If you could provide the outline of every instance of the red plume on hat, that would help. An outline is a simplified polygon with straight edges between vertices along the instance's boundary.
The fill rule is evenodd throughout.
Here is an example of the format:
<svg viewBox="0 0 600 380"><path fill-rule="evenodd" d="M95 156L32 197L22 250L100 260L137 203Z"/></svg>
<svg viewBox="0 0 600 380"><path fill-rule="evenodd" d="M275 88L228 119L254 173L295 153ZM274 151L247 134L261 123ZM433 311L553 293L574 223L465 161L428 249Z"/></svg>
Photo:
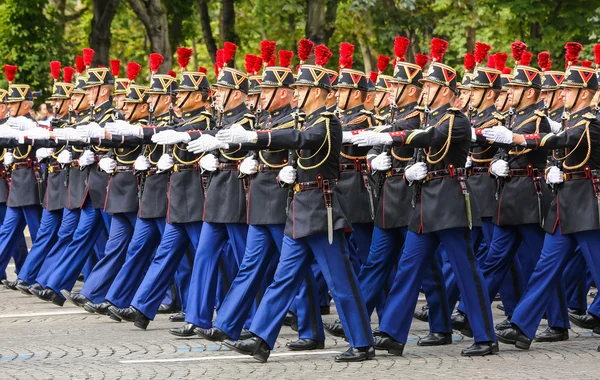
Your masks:
<svg viewBox="0 0 600 380"><path fill-rule="evenodd" d="M511 51L513 59L518 63L519 65L523 55L527 48L527 45L521 41L516 41L511 44Z"/></svg>
<svg viewBox="0 0 600 380"><path fill-rule="evenodd" d="M166 73L170 76L174 78L178 77L177 76L176 72L172 70L170 70Z"/></svg>
<svg viewBox="0 0 600 380"><path fill-rule="evenodd" d="M378 59L377 66L379 73L382 73L386 71L388 67L391 60L391 58L387 56L382 55L378 55Z"/></svg>
<svg viewBox="0 0 600 380"><path fill-rule="evenodd" d="M405 61L405 57L410 41L407 37L397 36L394 41L394 51L395 57L397 62Z"/></svg>
<svg viewBox="0 0 600 380"><path fill-rule="evenodd" d="M5 65L4 68L5 73L7 81L9 82L9 84L14 82L14 79L18 70L18 67L14 65Z"/></svg>
<svg viewBox="0 0 600 380"><path fill-rule="evenodd" d="M533 54L533 53L526 51L524 51L522 56L520 62L521 65L528 66L530 65Z"/></svg>
<svg viewBox="0 0 600 380"><path fill-rule="evenodd" d="M252 54L246 54L244 58L246 72L250 75L254 75L254 69L256 62L256 58L258 57Z"/></svg>
<svg viewBox="0 0 600 380"><path fill-rule="evenodd" d="M117 59L112 59L114 60L110 60L111 72L112 74L115 78L119 76L120 72L120 63L121 61Z"/></svg>
<svg viewBox="0 0 600 380"><path fill-rule="evenodd" d="M74 72L75 74L75 70L74 68L70 66L66 66L63 70L63 80L65 83L69 83L73 80Z"/></svg>
<svg viewBox="0 0 600 380"><path fill-rule="evenodd" d="M91 64L92 63L95 52L93 49L89 48L84 48L83 51L83 57L84 65L88 68Z"/></svg>
<svg viewBox="0 0 600 380"><path fill-rule="evenodd" d="M584 60L581 62L581 66L584 67L591 68L593 63L591 60Z"/></svg>
<svg viewBox="0 0 600 380"><path fill-rule="evenodd" d="M503 52L499 52L494 55L495 63L495 68L500 71L503 72L506 67L506 63L508 59L508 54Z"/></svg>
<svg viewBox="0 0 600 380"><path fill-rule="evenodd" d="M128 79L130 82L134 82L141 70L141 65L136 62L128 62L127 67L127 75Z"/></svg>
<svg viewBox="0 0 600 380"><path fill-rule="evenodd" d="M502 74L511 74L512 70L508 67L505 67L502 72L504 73Z"/></svg>
<svg viewBox="0 0 600 380"><path fill-rule="evenodd" d="M226 42L224 43L223 52L223 62L226 67L228 63L232 61L234 57L237 50L237 45L231 42Z"/></svg>
<svg viewBox="0 0 600 380"><path fill-rule="evenodd" d="M314 43L308 39L304 38L299 41L297 52L300 63L301 65L309 59L314 46Z"/></svg>
<svg viewBox="0 0 600 380"><path fill-rule="evenodd" d="M278 51L279 61L279 66L284 67L288 67L291 63L292 58L294 54L292 51L286 50L280 50Z"/></svg>
<svg viewBox="0 0 600 380"><path fill-rule="evenodd" d="M200 72L206 74L207 74L208 70L207 68L203 67L199 66L201 67L198 67L198 72Z"/></svg>
<svg viewBox="0 0 600 380"><path fill-rule="evenodd" d="M339 54L340 52L339 65L339 69L346 68L352 68L353 62L353 54L355 47L351 44L343 41L340 45Z"/></svg>
<svg viewBox="0 0 600 380"><path fill-rule="evenodd" d="M600 65L600 44L595 44L593 48L595 60L596 67L599 67Z"/></svg>
<svg viewBox="0 0 600 380"><path fill-rule="evenodd" d="M480 42L476 42L474 52L474 56L476 64L479 65L486 59L491 49L491 46L487 44Z"/></svg>
<svg viewBox="0 0 600 380"><path fill-rule="evenodd" d="M217 76L224 65L224 53L223 49L218 49L216 53L215 72Z"/></svg>
<svg viewBox="0 0 600 380"><path fill-rule="evenodd" d="M272 41L264 40L260 42L260 48L262 61L265 66L269 65L272 60L275 59L276 42Z"/></svg>
<svg viewBox="0 0 600 380"><path fill-rule="evenodd" d="M576 42L568 42L565 46L566 53L565 58L567 67L574 65L577 65L581 51L583 50L583 46L580 43Z"/></svg>
<svg viewBox="0 0 600 380"><path fill-rule="evenodd" d="M178 47L177 50L177 60L179 65L182 70L186 70L188 65L189 65L190 60L193 53L193 49L192 48L182 47Z"/></svg>
<svg viewBox="0 0 600 380"><path fill-rule="evenodd" d="M465 70L468 72L470 72L475 68L476 64L475 57L474 55L470 53L466 53L464 56L463 62Z"/></svg>
<svg viewBox="0 0 600 380"><path fill-rule="evenodd" d="M439 38L432 38L430 45L430 58L435 62L443 62L444 55L447 50L449 45L447 41Z"/></svg>
<svg viewBox="0 0 600 380"><path fill-rule="evenodd" d="M61 63L58 61L51 61L50 64L50 68L51 74L55 81L59 80L61 69Z"/></svg>
<svg viewBox="0 0 600 380"><path fill-rule="evenodd" d="M423 69L429 60L429 57L424 54L418 53L415 57L415 63Z"/></svg>
<svg viewBox="0 0 600 380"><path fill-rule="evenodd" d="M488 60L487 67L495 69L496 67L496 54L492 54L488 56Z"/></svg>
<svg viewBox="0 0 600 380"><path fill-rule="evenodd" d="M548 70L550 69L549 65L550 61L550 53L546 51L539 53L537 59L538 57L538 65L539 69L543 72Z"/></svg>
<svg viewBox="0 0 600 380"><path fill-rule="evenodd" d="M162 63L163 63L164 59L164 58L161 54L157 53L151 53L149 56L149 60L150 70L152 74L154 74L158 72Z"/></svg>
<svg viewBox="0 0 600 380"><path fill-rule="evenodd" d="M261 57L260 56L256 56L255 55L256 59L253 71L254 75L257 75L260 71L263 66L263 61Z"/></svg>
<svg viewBox="0 0 600 380"><path fill-rule="evenodd" d="M315 64L322 67L326 65L331 57L332 53L329 48L325 45L324 44L320 44L315 47Z"/></svg>
<svg viewBox="0 0 600 380"><path fill-rule="evenodd" d="M378 72L372 71L370 73L370 78L373 83L377 83L378 75L379 75Z"/></svg>
<svg viewBox="0 0 600 380"><path fill-rule="evenodd" d="M83 73L85 69L85 65L83 56L76 56L75 63L75 67L78 74L82 74Z"/></svg>

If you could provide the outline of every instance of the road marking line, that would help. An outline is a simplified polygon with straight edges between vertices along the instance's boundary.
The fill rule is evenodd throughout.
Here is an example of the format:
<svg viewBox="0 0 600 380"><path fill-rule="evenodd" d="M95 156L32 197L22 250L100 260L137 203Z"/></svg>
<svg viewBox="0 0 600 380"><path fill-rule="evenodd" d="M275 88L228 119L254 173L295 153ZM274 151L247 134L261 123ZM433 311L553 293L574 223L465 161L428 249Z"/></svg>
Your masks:
<svg viewBox="0 0 600 380"><path fill-rule="evenodd" d="M250 356L242 355L223 355L221 356L209 356L190 358L157 359L151 360L133 360L119 361L120 364L133 364L156 363L179 362L198 361L221 360L244 359L248 359ZM317 351L305 352L299 352L281 353L271 354L269 358L276 357L304 356L311 355L338 354L342 352L338 351L323 351L315 350Z"/></svg>
<svg viewBox="0 0 600 380"><path fill-rule="evenodd" d="M31 313L17 314L0 314L0 319L5 318L18 318L33 317L56 316L66 315L85 314L91 314L83 310L78 310L77 309L73 310L58 311L50 312Z"/></svg>

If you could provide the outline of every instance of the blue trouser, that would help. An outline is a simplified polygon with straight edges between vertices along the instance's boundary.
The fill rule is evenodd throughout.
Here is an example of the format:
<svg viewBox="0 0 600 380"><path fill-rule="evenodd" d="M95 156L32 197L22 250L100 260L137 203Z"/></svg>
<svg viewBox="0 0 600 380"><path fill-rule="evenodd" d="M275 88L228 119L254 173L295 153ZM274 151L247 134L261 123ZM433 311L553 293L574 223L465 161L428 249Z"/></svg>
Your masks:
<svg viewBox="0 0 600 380"><path fill-rule="evenodd" d="M574 252L572 257L567 264L563 274L563 282L565 287L568 307L582 311L587 311L587 294L592 283L592 279L584 258L579 247L577 247Z"/></svg>
<svg viewBox="0 0 600 380"><path fill-rule="evenodd" d="M368 258L371 245L374 226L372 223L356 223L352 225L353 230L352 233L352 237L358 251L359 260L361 267L366 262ZM361 268L356 272L358 273Z"/></svg>
<svg viewBox="0 0 600 380"><path fill-rule="evenodd" d="M10 255L13 259L15 263L16 272L19 273L27 255L27 246L25 238L23 232L20 232L18 239L18 243L16 246L12 247L12 251ZM6 203L0 203L0 221L4 220L7 208ZM6 278L4 278L0 272L0 279Z"/></svg>
<svg viewBox="0 0 600 380"><path fill-rule="evenodd" d="M86 297L93 303L98 303L103 302L109 289L120 269L124 264L128 246L129 246L137 219L135 211L129 213L119 213L113 214L110 226L109 238L106 244L105 250L92 270L85 279L85 283L80 293Z"/></svg>
<svg viewBox="0 0 600 380"><path fill-rule="evenodd" d="M274 269L271 263L278 258L282 244L285 225L249 225L244 256L237 275L232 283L229 291L217 311L217 316L213 325L223 331L230 337L237 340L248 316L252 310L258 295L262 293L261 289L265 283L264 279L272 278L273 272L269 273L269 269Z"/></svg>
<svg viewBox="0 0 600 380"><path fill-rule="evenodd" d="M189 251L190 244L196 250L203 226L203 222L192 222L194 223L172 224L166 224L162 238L148 269L133 298L131 305L137 309L150 319L154 319L167 291L172 283L174 275L182 265L188 264L188 269L190 260L185 253ZM189 297L189 279L180 282L184 282L185 286L181 295L183 301L187 301Z"/></svg>
<svg viewBox="0 0 600 380"><path fill-rule="evenodd" d="M121 269L115 278L106 296L106 300L110 302L118 308L125 308L130 306L151 262L152 257L161 240L161 236L166 227L166 223L165 218L150 218L146 219L138 218L135 225L133 235L127 250L125 261Z"/></svg>
<svg viewBox="0 0 600 380"><path fill-rule="evenodd" d="M511 322L520 328L524 334L530 338L534 338L537 328L548 305L556 295L557 288L561 287L563 271L574 250L579 246L594 280L597 284L600 283L600 256L597 251L600 244L600 230L593 230L564 235L560 233L560 225L553 234L546 233L540 258L528 283L527 288L520 301L513 315Z"/></svg>
<svg viewBox="0 0 600 380"><path fill-rule="evenodd" d="M81 209L80 217L71 242L64 251L47 281L47 287L55 291L62 297L60 291L64 289L71 291L81 271L93 248L94 244L105 228L105 220L102 215L102 211L94 208L90 199L88 198Z"/></svg>
<svg viewBox="0 0 600 380"><path fill-rule="evenodd" d="M204 222L196 250L190 286L191 292L186 307L186 321L202 328L211 328L215 304L219 262L224 253L223 249L229 240L234 255L241 263L245 250L248 225L240 223L231 223L227 224L219 223ZM236 264L230 261L227 263L229 276L226 281L229 285L235 276L230 274L237 273L237 267L230 268Z"/></svg>
<svg viewBox="0 0 600 380"><path fill-rule="evenodd" d="M250 331L262 339L273 349L287 311L290 307L304 280L312 277L311 264L314 257L317 261L333 297L347 339L351 347L363 347L373 345L373 339L368 316L359 287L357 278L349 259L347 241L342 230L335 231L334 242L330 246L326 233L295 239L285 236L283 242L279 264L275 273L274 280L267 290L255 315Z"/></svg>
<svg viewBox="0 0 600 380"><path fill-rule="evenodd" d="M19 278L29 284L33 284L40 270L46 259L47 255L58 240L57 234L60 227L63 215L63 210L49 211L43 209L42 216L36 240L33 243L29 253L19 273Z"/></svg>
<svg viewBox="0 0 600 380"><path fill-rule="evenodd" d="M37 234L40 223L41 206L25 206L23 207L7 207L3 222L0 228L0 279L6 278L5 270L11 258L15 254L15 250L19 247L20 240L23 236L23 232L26 225L29 229L32 241L36 240ZM21 265L25 258L24 257L17 260Z"/></svg>
<svg viewBox="0 0 600 380"><path fill-rule="evenodd" d="M469 230L465 228L452 228L429 233L419 234L408 231L404 249L398 265L398 271L388 298L385 314L380 322L380 330L386 333L399 342L406 343L421 285L427 269L434 259L434 255L441 242L455 273L460 292L467 307L469 318L474 335L475 342L488 342L495 341L495 336L487 288L469 239Z"/></svg>

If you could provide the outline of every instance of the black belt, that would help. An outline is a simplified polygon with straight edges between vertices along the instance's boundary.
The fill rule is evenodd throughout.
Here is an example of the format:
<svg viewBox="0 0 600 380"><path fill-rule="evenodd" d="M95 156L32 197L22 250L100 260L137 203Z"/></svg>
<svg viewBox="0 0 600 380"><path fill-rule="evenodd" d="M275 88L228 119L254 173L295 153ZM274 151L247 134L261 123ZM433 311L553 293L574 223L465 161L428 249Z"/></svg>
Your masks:
<svg viewBox="0 0 600 380"><path fill-rule="evenodd" d="M158 168L154 167L149 168L146 172L146 175L147 177L157 174L158 170Z"/></svg>
<svg viewBox="0 0 600 380"><path fill-rule="evenodd" d="M489 174L489 167L471 167L471 175Z"/></svg>
<svg viewBox="0 0 600 380"><path fill-rule="evenodd" d="M218 168L221 171L236 171L238 170L238 166L237 163L219 163Z"/></svg>
<svg viewBox="0 0 600 380"><path fill-rule="evenodd" d="M197 171L198 169L198 163L193 163L195 164L175 164L173 167L173 172L188 171Z"/></svg>
<svg viewBox="0 0 600 380"><path fill-rule="evenodd" d="M512 177L536 177L540 176L541 170L536 168L530 167L531 168L517 169L510 169L509 172L509 176Z"/></svg>
<svg viewBox="0 0 600 380"><path fill-rule="evenodd" d="M64 168L59 164L57 165L48 165L48 172L51 173L60 172L64 171Z"/></svg>
<svg viewBox="0 0 600 380"><path fill-rule="evenodd" d="M33 168L34 166L33 162L30 160L29 160L25 162L16 162L12 164L12 170L14 170L26 168Z"/></svg>
<svg viewBox="0 0 600 380"><path fill-rule="evenodd" d="M387 171L386 174L386 178L397 176L403 176L405 171L405 168L403 167L401 168L393 168Z"/></svg>
<svg viewBox="0 0 600 380"><path fill-rule="evenodd" d="M585 169L588 169L584 171L570 172L563 172L563 180L566 181L576 180L587 179L591 178L591 174L588 168Z"/></svg>
<svg viewBox="0 0 600 380"><path fill-rule="evenodd" d="M364 160L359 160L354 163L350 164L340 164L339 167L339 171L342 172L347 172L352 171L359 172L367 170L367 166Z"/></svg>
<svg viewBox="0 0 600 380"><path fill-rule="evenodd" d="M133 172L134 170L133 165L117 165L115 168L115 172Z"/></svg>
<svg viewBox="0 0 600 380"><path fill-rule="evenodd" d="M451 166L447 169L438 170L434 171L429 171L425 180L425 181L429 181L449 177L466 176L466 168L456 168L451 165L448 166Z"/></svg>
<svg viewBox="0 0 600 380"><path fill-rule="evenodd" d="M319 189L323 189L324 187L329 188L338 187L338 179L323 179L325 180L304 182L296 183L293 188L295 193L311 190Z"/></svg>
<svg viewBox="0 0 600 380"><path fill-rule="evenodd" d="M273 168L268 166L264 164L259 164L258 167L258 172L277 172L281 170L281 168Z"/></svg>

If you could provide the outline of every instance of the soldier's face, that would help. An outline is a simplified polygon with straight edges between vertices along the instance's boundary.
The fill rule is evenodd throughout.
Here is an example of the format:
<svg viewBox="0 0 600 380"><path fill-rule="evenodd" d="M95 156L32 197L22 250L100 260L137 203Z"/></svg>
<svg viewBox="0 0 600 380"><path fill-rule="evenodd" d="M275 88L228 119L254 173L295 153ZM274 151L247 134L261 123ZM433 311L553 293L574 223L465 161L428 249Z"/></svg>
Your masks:
<svg viewBox="0 0 600 380"><path fill-rule="evenodd" d="M123 101L125 98L125 94L118 94L120 95L116 95L113 97L116 109L118 110L122 110L124 106L124 102Z"/></svg>
<svg viewBox="0 0 600 380"><path fill-rule="evenodd" d="M564 103L564 107L567 109L573 109L575 105L576 105L578 100L578 96L580 92L578 89L574 88L564 88L561 94L561 99L562 99Z"/></svg>
<svg viewBox="0 0 600 380"><path fill-rule="evenodd" d="M350 95L350 89L345 88L341 88L336 91L336 95L337 106L341 109L345 109L348 103L348 99Z"/></svg>
<svg viewBox="0 0 600 380"><path fill-rule="evenodd" d="M385 99L389 99L387 95L388 95L388 92L382 91L376 91L375 93L374 104L379 107L383 107L385 106L387 102Z"/></svg>
<svg viewBox="0 0 600 380"><path fill-rule="evenodd" d="M275 92L275 88L263 88L260 95L261 109L268 111L270 111L267 107L273 108L277 108L277 100L273 98Z"/></svg>
<svg viewBox="0 0 600 380"><path fill-rule="evenodd" d="M466 89L461 89L456 104L457 108L465 108L469 102L471 98L471 91Z"/></svg>
<svg viewBox="0 0 600 380"><path fill-rule="evenodd" d="M7 105L3 103L0 103L0 118L5 118L7 114L8 110Z"/></svg>
<svg viewBox="0 0 600 380"><path fill-rule="evenodd" d="M423 87L422 94L422 100L423 98L422 104L424 105L431 106L432 104L436 99L434 99L437 93L441 92L441 89L439 92L438 90L440 86L436 84L429 82L425 82Z"/></svg>
<svg viewBox="0 0 600 380"><path fill-rule="evenodd" d="M510 86L508 92L508 94L510 102L511 107L517 107L521 101L522 96L524 91L525 91L525 88L520 86Z"/></svg>
<svg viewBox="0 0 600 380"><path fill-rule="evenodd" d="M98 86L94 86L96 87L93 87L86 89L86 93L85 95L87 99L90 104L94 103L96 101L98 94L99 89L100 91L100 87Z"/></svg>
<svg viewBox="0 0 600 380"><path fill-rule="evenodd" d="M8 108L10 116L15 117L20 116L25 114L24 109L22 105L23 102L11 102L13 103L8 103ZM16 113L19 111L20 115Z"/></svg>
<svg viewBox="0 0 600 380"><path fill-rule="evenodd" d="M510 103L508 99L508 92L506 91L501 91L495 102L495 106L497 111L500 112L505 112L508 107Z"/></svg>
<svg viewBox="0 0 600 380"><path fill-rule="evenodd" d="M481 105L482 100L485 95L485 89L478 88L474 88L469 92L470 94L470 101L473 106L473 107Z"/></svg>
<svg viewBox="0 0 600 380"><path fill-rule="evenodd" d="M248 95L247 100L247 106L253 109L255 109L257 105L260 100L261 94L251 94L253 95Z"/></svg>
<svg viewBox="0 0 600 380"><path fill-rule="evenodd" d="M228 92L232 90L222 87L218 87L218 88L214 95L215 100L215 104L218 110L219 109L224 109L225 105L225 100L226 102Z"/></svg>
<svg viewBox="0 0 600 380"><path fill-rule="evenodd" d="M307 106L310 102L310 99L304 99L308 96L307 92L309 87L303 86L296 86L294 93L294 97L297 99L298 107L302 107L303 108Z"/></svg>

